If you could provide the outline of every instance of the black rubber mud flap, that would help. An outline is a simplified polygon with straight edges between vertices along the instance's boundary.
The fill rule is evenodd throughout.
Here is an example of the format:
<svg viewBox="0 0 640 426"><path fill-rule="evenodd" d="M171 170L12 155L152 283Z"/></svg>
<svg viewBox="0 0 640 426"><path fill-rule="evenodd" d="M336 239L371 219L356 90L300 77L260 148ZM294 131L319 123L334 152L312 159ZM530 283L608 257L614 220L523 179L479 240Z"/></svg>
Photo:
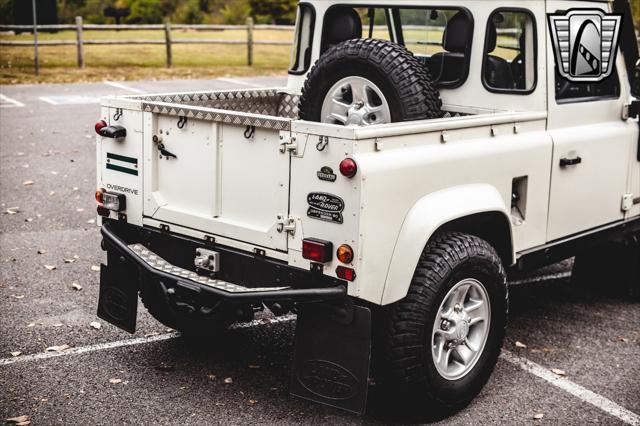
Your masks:
<svg viewBox="0 0 640 426"><path fill-rule="evenodd" d="M100 290L98 308L98 317L130 333L134 333L136 328L138 297L138 272L136 268L119 267L115 268L102 264L100 272Z"/></svg>
<svg viewBox="0 0 640 426"><path fill-rule="evenodd" d="M322 304L311 304L305 306L298 315L296 331L294 359L290 394L302 398L359 414L363 414L366 408L371 346L371 313L369 309L353 305L353 317L346 321L333 318Z"/></svg>

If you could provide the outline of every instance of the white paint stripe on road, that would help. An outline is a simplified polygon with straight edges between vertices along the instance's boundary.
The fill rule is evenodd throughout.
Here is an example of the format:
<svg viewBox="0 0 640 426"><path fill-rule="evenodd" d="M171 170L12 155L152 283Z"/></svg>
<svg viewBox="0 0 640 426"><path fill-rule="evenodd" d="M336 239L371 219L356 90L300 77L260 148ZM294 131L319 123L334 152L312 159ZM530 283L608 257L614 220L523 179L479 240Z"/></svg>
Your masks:
<svg viewBox="0 0 640 426"><path fill-rule="evenodd" d="M9 358L0 359L0 366L8 365L18 363L54 358L62 356L75 355L129 346L151 343L173 339L181 335L177 332L176 332L132 339L128 339L112 342L79 347L57 352L47 352ZM238 323L231 326L230 329L243 329L266 325L290 322L294 320L296 316L291 314L286 316L267 319L255 320L245 323Z"/></svg>
<svg viewBox="0 0 640 426"><path fill-rule="evenodd" d="M59 105L58 102L55 101L49 98L49 97L44 96L39 98L40 100L50 104L53 105Z"/></svg>
<svg viewBox="0 0 640 426"><path fill-rule="evenodd" d="M135 88L121 83L115 82L108 80L104 80L103 83L107 85L125 90L129 91L133 93L137 93L140 94L145 93L145 91L140 89Z"/></svg>
<svg viewBox="0 0 640 426"><path fill-rule="evenodd" d="M26 105L14 99L10 98L3 94L0 94L0 107L5 107L3 108L12 107L23 107Z"/></svg>
<svg viewBox="0 0 640 426"><path fill-rule="evenodd" d="M640 416L608 399L589 390L571 381L564 377L556 375L548 369L525 358L516 355L503 349L500 358L546 381L585 402L590 404L630 425L640 426Z"/></svg>
<svg viewBox="0 0 640 426"><path fill-rule="evenodd" d="M252 83L242 80L230 78L220 78L216 80L229 83L236 85L242 85L252 87L261 87L261 85L253 83Z"/></svg>
<svg viewBox="0 0 640 426"><path fill-rule="evenodd" d="M550 281L557 280L566 279L571 277L571 272L565 272L561 273L551 274L537 276L523 279L519 280L511 281L508 284L511 286L527 284L536 283L546 281Z"/></svg>

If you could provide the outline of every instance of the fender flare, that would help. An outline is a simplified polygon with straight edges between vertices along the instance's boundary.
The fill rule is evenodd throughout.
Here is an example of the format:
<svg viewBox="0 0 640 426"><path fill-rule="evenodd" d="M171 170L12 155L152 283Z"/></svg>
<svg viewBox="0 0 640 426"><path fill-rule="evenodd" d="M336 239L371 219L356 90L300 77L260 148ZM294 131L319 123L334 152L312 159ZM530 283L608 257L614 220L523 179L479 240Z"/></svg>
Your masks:
<svg viewBox="0 0 640 426"><path fill-rule="evenodd" d="M494 186L487 184L469 184L446 189L429 194L418 200L409 211L405 218L394 248L383 291L381 304L386 305L400 300L406 296L416 267L421 254L433 234L444 225L454 220L481 213L498 213L503 215L508 224L512 261L515 257L513 250L513 234L508 211L503 198L498 190Z"/></svg>

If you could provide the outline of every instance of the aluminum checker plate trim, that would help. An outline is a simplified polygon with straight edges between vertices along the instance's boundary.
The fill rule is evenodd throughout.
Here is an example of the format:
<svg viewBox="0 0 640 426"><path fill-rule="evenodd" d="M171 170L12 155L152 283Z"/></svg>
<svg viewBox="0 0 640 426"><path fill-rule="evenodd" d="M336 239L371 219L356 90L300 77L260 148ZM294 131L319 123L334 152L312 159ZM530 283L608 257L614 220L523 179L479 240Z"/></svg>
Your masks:
<svg viewBox="0 0 640 426"><path fill-rule="evenodd" d="M129 246L142 260L153 268L160 271L171 274L179 278L185 279L214 288L231 293L260 292L275 291L288 289L290 287L269 287L249 288L235 284L220 280L213 279L199 275L194 272L175 266L171 264L154 253L141 244L133 244Z"/></svg>

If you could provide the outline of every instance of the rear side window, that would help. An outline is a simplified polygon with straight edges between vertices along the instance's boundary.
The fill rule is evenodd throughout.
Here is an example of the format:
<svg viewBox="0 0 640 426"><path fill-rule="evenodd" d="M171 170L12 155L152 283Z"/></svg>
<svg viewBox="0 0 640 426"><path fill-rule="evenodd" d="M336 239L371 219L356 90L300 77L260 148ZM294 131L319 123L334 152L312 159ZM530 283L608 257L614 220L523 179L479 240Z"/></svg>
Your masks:
<svg viewBox="0 0 640 426"><path fill-rule="evenodd" d="M315 16L315 12L312 6L308 4L300 4L297 16L296 27L294 37L294 45L291 52L291 57L289 73L294 74L304 74L308 69L310 65L312 50L313 37Z"/></svg>
<svg viewBox="0 0 640 426"><path fill-rule="evenodd" d="M405 45L424 65L429 71L437 86L441 88L453 88L461 86L466 80L468 75L472 41L473 27L473 19L468 11L460 9L426 8L405 8L401 9L393 9L392 18L396 18L394 23L398 31L398 42Z"/></svg>
<svg viewBox="0 0 640 426"><path fill-rule="evenodd" d="M537 39L535 18L531 12L523 9L498 9L491 14L487 25L483 65L483 83L488 90L496 93L526 94L530 93L535 89L537 81Z"/></svg>

